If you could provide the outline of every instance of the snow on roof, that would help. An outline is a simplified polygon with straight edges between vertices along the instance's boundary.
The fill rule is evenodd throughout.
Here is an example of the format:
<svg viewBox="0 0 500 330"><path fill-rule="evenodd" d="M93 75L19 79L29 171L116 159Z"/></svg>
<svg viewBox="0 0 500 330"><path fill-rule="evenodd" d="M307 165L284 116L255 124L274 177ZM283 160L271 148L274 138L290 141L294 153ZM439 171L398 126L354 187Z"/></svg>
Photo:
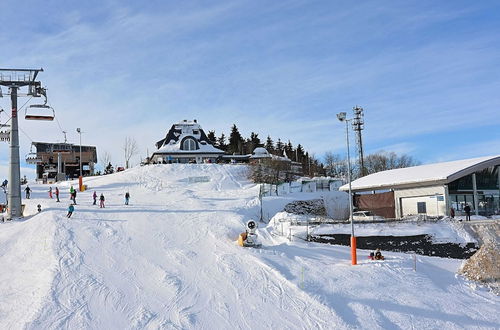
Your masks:
<svg viewBox="0 0 500 330"><path fill-rule="evenodd" d="M262 147L257 147L259 148L255 148L253 152L254 155L268 155L269 153L266 149Z"/></svg>
<svg viewBox="0 0 500 330"><path fill-rule="evenodd" d="M459 178L491 166L500 165L500 155L491 156L468 159L439 163L430 164L384 171L376 173L354 180L351 184L353 190L374 190L408 186L423 186L433 184L445 184L453 181ZM341 186L340 190L348 191L348 184Z"/></svg>
<svg viewBox="0 0 500 330"><path fill-rule="evenodd" d="M204 141L198 141L199 149L193 150L181 150L181 143L185 137L197 137L190 134L183 134L179 136L178 142L172 140L169 144L165 144L160 148L154 152L155 154L162 153L185 153L189 154L198 153L215 153L222 154L225 152Z"/></svg>

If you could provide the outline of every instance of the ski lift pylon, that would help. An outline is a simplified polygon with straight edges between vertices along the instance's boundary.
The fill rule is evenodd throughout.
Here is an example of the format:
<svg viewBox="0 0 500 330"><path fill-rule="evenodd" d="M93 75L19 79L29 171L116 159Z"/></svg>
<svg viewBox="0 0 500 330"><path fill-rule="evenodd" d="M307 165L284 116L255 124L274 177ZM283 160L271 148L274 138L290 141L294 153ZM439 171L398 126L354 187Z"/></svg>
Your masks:
<svg viewBox="0 0 500 330"><path fill-rule="evenodd" d="M25 113L25 119L28 120L38 120L51 121L53 120L55 116L55 112L53 108L45 104L33 104L26 108Z"/></svg>

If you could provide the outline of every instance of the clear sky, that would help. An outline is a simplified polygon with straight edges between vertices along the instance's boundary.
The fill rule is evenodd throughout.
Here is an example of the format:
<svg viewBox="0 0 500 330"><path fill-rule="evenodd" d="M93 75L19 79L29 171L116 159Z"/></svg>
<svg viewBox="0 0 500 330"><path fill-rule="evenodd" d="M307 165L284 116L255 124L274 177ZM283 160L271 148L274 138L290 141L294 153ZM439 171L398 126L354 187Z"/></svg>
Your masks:
<svg viewBox="0 0 500 330"><path fill-rule="evenodd" d="M500 154L500 3L496 1L208 1L20 1L3 0L1 6L0 67L45 68L39 78L48 89L49 100L70 142L78 142L77 127L81 127L83 143L97 145L99 153L110 152L114 164L124 164L122 146L126 135L135 138L139 144L141 157L154 150L154 143L162 138L173 123L185 119L197 119L205 130L228 133L235 123L246 138L254 130L263 140L268 134L275 138L290 139L293 144L300 143L319 158L327 151L345 153L343 126L334 115L360 104L365 110L364 142L367 153L383 150L407 153L424 163L496 154ZM29 151L30 141L63 141L63 135L56 122L28 122L21 119L21 158ZM8 144L0 143L0 176L6 176ZM6 97L0 99L0 106L9 110L11 101Z"/></svg>

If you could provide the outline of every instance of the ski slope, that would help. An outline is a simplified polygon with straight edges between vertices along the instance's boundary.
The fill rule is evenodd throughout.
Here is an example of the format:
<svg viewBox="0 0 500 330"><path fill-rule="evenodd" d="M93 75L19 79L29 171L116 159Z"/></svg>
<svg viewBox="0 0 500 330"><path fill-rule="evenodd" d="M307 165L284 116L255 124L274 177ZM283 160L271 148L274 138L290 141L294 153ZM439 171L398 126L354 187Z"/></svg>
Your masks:
<svg viewBox="0 0 500 330"><path fill-rule="evenodd" d="M48 199L48 185L32 185L32 200L27 200L26 219L0 224L0 284L0 329L235 329L348 329L352 328L381 329L399 328L460 329L466 328L493 329L500 327L499 298L455 275L461 261L426 257L418 257L417 271L413 270L413 256L388 252L386 262L368 262L365 258L367 252L359 251L360 265L350 266L349 248L286 240L279 236L272 236L264 226L258 231L264 247L260 249L242 248L236 245L237 234L244 231L244 222L259 215L258 188L247 181L245 166L174 164L140 167L111 175L85 179L90 190L78 194L74 215L70 220L65 217L69 199L69 183L60 183L61 203ZM91 196L94 190L106 196L106 208L92 205ZM273 209L276 197L264 201L266 209ZM124 195L127 190L131 196L130 205L124 206ZM43 206L43 213L35 213L38 202Z"/></svg>

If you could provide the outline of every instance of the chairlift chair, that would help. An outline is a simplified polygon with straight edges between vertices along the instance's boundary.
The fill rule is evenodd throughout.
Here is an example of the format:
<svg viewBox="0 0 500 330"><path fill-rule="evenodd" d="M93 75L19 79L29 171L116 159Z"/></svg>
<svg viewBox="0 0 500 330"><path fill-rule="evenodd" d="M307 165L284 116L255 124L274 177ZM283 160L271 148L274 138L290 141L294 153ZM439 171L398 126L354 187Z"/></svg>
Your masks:
<svg viewBox="0 0 500 330"><path fill-rule="evenodd" d="M38 157L37 153L33 152L32 148L33 146L32 144L30 147L30 152L26 155L25 159L27 164L30 164L35 165L42 162L42 158Z"/></svg>
<svg viewBox="0 0 500 330"><path fill-rule="evenodd" d="M37 120L50 121L54 120L55 114L55 112L53 108L45 104L34 104L25 109L25 119L28 120ZM33 109L37 109L38 110L33 110Z"/></svg>

